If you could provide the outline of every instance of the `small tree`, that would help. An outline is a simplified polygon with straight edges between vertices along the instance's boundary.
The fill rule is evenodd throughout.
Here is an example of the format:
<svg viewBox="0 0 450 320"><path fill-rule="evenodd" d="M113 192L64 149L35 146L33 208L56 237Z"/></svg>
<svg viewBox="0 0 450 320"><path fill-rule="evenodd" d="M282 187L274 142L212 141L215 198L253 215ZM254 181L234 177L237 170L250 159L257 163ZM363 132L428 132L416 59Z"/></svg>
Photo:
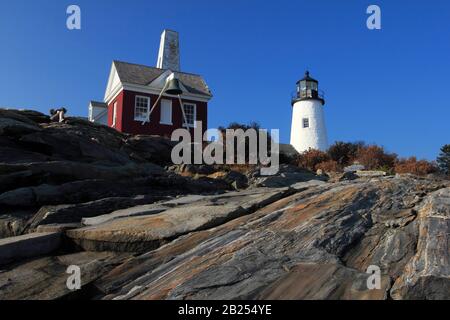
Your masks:
<svg viewBox="0 0 450 320"><path fill-rule="evenodd" d="M359 148L357 155L356 160L370 170L378 170L380 169L389 170L393 168L397 160L397 155L393 153L386 153L382 147L375 145L370 145Z"/></svg>
<svg viewBox="0 0 450 320"><path fill-rule="evenodd" d="M314 149L310 149L300 154L297 159L297 163L299 167L313 171L317 170L316 166L321 163L330 160L330 158L327 153Z"/></svg>
<svg viewBox="0 0 450 320"><path fill-rule="evenodd" d="M356 158L358 150L364 146L364 142L358 142L354 143L337 141L333 144L329 148L327 152L331 159L336 162L341 166L346 166L350 164Z"/></svg>
<svg viewBox="0 0 450 320"><path fill-rule="evenodd" d="M450 144L446 144L440 149L441 151L437 159L437 163L439 168L444 174L449 175L450 173Z"/></svg>

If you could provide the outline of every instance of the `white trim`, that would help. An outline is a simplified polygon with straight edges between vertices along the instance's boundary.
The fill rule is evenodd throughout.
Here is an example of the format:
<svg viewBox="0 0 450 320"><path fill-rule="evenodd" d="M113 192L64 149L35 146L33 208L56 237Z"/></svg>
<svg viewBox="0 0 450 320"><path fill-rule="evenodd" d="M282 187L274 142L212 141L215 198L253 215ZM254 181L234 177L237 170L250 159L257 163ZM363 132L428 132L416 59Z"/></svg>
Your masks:
<svg viewBox="0 0 450 320"><path fill-rule="evenodd" d="M122 86L122 80L121 80L114 63L114 61L111 66L110 72L104 98L105 101L109 100L107 99L112 93L118 91L116 90ZM114 83L117 82L117 84Z"/></svg>
<svg viewBox="0 0 450 320"><path fill-rule="evenodd" d="M169 99L162 99L160 103L160 124L165 125L173 125L173 101ZM170 102L170 122L164 122L162 121L163 109L163 102L165 101Z"/></svg>
<svg viewBox="0 0 450 320"><path fill-rule="evenodd" d="M123 87L122 84L114 88L110 93L104 100L107 105L109 105L112 101L112 100L116 99L119 94L123 91Z"/></svg>
<svg viewBox="0 0 450 320"><path fill-rule="evenodd" d="M107 86L106 86L104 98L106 99L106 96L109 95L112 88L111 87L112 85L113 73L116 72L115 66L114 65L114 61L111 66L109 76L107 82Z"/></svg>
<svg viewBox="0 0 450 320"><path fill-rule="evenodd" d="M109 107L107 105L103 106L94 106L91 101L89 104L90 109L91 108L103 108L107 109Z"/></svg>
<svg viewBox="0 0 450 320"><path fill-rule="evenodd" d="M112 127L115 128L117 124L117 109L118 103L116 100L113 104L113 108L112 112L113 110L112 119Z"/></svg>
<svg viewBox="0 0 450 320"><path fill-rule="evenodd" d="M196 128L197 116L197 104L189 102L183 102L183 111L185 105L190 105L194 107L194 113L193 117L194 122L193 126L192 124L188 124L184 123L184 119L182 119L183 125L183 127L188 128Z"/></svg>
<svg viewBox="0 0 450 320"><path fill-rule="evenodd" d="M150 113L151 101L150 97L146 96L144 96L136 95L135 97L134 112L133 117L134 121L140 122L145 121L150 121L150 119L148 116L149 111ZM146 99L147 101L147 115L141 118L137 118L136 115L136 107L137 99L139 98Z"/></svg>

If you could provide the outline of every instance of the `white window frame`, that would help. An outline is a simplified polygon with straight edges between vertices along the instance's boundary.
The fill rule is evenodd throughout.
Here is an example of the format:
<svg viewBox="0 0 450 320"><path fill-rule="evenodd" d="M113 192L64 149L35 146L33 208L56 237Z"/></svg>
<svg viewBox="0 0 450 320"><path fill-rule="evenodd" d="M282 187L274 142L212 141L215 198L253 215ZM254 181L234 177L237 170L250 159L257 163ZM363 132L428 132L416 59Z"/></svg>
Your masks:
<svg viewBox="0 0 450 320"><path fill-rule="evenodd" d="M309 118L303 118L302 121L302 125L303 129L311 128L310 127L310 122ZM307 126L304 125L307 124Z"/></svg>
<svg viewBox="0 0 450 320"><path fill-rule="evenodd" d="M134 115L134 120L137 121L141 122L142 121L146 121L147 119L150 121L149 117L148 119L148 114L150 110L150 97L137 95L135 96ZM137 111L138 106L137 105L138 99L145 99L147 102L147 109L145 113L145 116L139 117L135 116L137 115L136 109ZM141 111L140 113L142 113Z"/></svg>
<svg viewBox="0 0 450 320"><path fill-rule="evenodd" d="M160 105L160 124L167 125L173 125L173 101L168 99L162 99ZM163 117L162 119L163 113L163 103L165 102L170 103L170 121L168 122L163 121Z"/></svg>
<svg viewBox="0 0 450 320"><path fill-rule="evenodd" d="M116 100L113 104L112 124L112 127L115 128L117 123L117 106L118 104Z"/></svg>
<svg viewBox="0 0 450 320"><path fill-rule="evenodd" d="M184 103L183 104L183 111L184 111L186 115L186 111L184 108L186 105L193 106L193 124L186 124L183 116L182 114L183 120L182 118L183 127L192 128L196 128L197 114L197 105L194 103L186 102ZM187 116L186 117L187 119Z"/></svg>

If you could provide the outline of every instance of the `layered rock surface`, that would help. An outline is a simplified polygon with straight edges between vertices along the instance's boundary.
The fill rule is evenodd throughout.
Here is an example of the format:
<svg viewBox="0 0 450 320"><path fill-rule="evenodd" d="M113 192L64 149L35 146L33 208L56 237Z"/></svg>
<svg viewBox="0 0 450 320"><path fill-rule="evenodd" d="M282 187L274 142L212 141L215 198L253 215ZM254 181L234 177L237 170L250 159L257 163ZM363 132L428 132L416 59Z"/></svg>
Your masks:
<svg viewBox="0 0 450 320"><path fill-rule="evenodd" d="M33 112L20 112L0 109L0 233L0 257L7 257L0 261L0 299L262 299L450 299L450 185L449 181L409 176L397 176L336 179L343 181L327 182L311 173L284 166L277 176L265 178L251 172L239 186L249 186L247 190L229 191L238 187L235 182L207 177L235 176L242 180L242 174L215 174L211 168L201 168L202 176L188 177L163 168L170 158L170 143L161 138L125 136L108 128L73 119L61 124L49 123L46 116ZM81 290L72 291L67 288L68 267L76 265L81 269ZM368 269L375 266L381 270L379 288L370 289Z"/></svg>
<svg viewBox="0 0 450 320"><path fill-rule="evenodd" d="M441 231L434 247L424 252L416 247L422 238L427 239L434 238L435 231L428 228L428 216L434 215L423 203L433 202L441 195L450 196L450 188L424 181L408 178L382 178L375 181L360 181L311 187L263 207L252 214L238 218L214 228L189 234L123 265L101 279L97 284L107 299L377 299L448 298L448 225L446 234ZM368 290L367 281L369 276L366 272L369 266L378 266L381 270L381 289ZM434 262L430 268L414 261L424 260ZM408 280L412 274L417 280L412 283ZM448 214L449 205L440 208Z"/></svg>
<svg viewBox="0 0 450 320"><path fill-rule="evenodd" d="M171 196L194 193L219 193L232 188L229 184L223 180L203 178L194 180L165 170L163 166L171 164L170 160L173 142L164 138L151 136L132 136L120 133L108 127L94 124L82 119L69 118L63 123L51 123L48 117L37 112L0 109L0 238L20 235L34 230L43 225L53 224L80 223L82 218L92 217L136 205L153 203Z"/></svg>

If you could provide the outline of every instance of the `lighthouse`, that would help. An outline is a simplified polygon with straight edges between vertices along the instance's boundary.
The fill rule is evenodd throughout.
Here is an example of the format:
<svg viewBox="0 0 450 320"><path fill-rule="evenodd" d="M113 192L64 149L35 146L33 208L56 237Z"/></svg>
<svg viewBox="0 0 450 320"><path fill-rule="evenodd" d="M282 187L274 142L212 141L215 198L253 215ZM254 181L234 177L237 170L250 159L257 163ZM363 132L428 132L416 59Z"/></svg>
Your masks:
<svg viewBox="0 0 450 320"><path fill-rule="evenodd" d="M328 148L328 142L324 114L324 106L325 102L323 93L319 90L318 81L312 78L307 70L303 79L299 80L297 83L296 91L292 98L292 104L293 110L291 132L291 138L290 143L299 153L312 149L324 151Z"/></svg>

